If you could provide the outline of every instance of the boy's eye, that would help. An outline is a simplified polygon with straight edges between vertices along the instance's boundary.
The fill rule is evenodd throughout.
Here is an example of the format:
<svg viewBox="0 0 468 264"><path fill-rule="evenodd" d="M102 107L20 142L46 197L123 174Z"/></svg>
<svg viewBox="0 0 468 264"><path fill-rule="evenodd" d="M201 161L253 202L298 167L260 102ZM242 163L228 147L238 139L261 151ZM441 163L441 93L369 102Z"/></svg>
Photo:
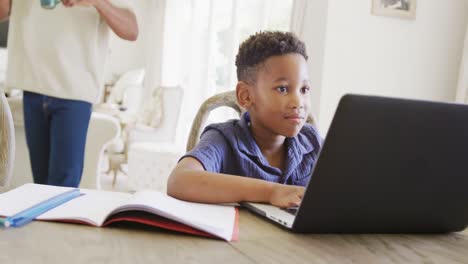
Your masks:
<svg viewBox="0 0 468 264"><path fill-rule="evenodd" d="M281 93L287 93L288 89L286 86L280 86L276 88L277 91Z"/></svg>
<svg viewBox="0 0 468 264"><path fill-rule="evenodd" d="M301 89L301 93L304 94L308 93L310 90L310 88L306 86L307 87L302 87Z"/></svg>

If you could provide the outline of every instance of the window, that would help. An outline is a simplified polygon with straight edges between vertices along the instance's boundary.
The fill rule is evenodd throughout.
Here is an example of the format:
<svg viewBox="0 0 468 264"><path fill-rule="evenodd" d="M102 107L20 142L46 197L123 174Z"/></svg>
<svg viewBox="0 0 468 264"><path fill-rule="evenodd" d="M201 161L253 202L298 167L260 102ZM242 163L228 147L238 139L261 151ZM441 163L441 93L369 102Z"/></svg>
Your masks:
<svg viewBox="0 0 468 264"><path fill-rule="evenodd" d="M240 43L253 33L264 30L274 30L289 31L293 0L225 0L221 1L207 0L172 0L166 2L165 21L163 38L162 75L161 81L163 86L174 86L179 85L184 88L184 99L181 120L182 129L187 131L200 104L207 98L217 93L234 89L237 81L235 62L235 58ZM219 117L219 121L225 121L227 117L233 116L233 112L228 114L223 110L221 114L215 113L209 122L213 121Z"/></svg>

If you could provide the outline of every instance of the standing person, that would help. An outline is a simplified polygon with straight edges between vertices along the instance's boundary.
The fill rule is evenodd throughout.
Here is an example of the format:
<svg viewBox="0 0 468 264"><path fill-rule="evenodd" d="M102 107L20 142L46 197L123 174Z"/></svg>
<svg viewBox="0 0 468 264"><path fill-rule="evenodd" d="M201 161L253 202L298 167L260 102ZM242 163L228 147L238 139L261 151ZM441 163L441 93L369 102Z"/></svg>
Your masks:
<svg viewBox="0 0 468 264"><path fill-rule="evenodd" d="M34 182L41 184L76 187L79 185L83 168L86 137L93 104L97 101L100 89L103 85L103 73L111 30L122 39L134 41L138 35L138 27L135 15L130 5L130 0L63 0L53 9L49 10L41 7L42 0L0 0L0 19L10 18L8 44L9 58L7 68L6 87L24 90L23 101L24 119L26 136Z"/></svg>

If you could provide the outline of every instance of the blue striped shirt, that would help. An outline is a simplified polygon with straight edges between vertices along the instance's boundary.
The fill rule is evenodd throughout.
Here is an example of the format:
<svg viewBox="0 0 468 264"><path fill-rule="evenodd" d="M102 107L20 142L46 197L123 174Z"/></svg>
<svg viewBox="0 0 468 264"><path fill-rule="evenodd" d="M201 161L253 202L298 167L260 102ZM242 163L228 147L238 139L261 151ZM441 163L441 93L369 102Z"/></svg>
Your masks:
<svg viewBox="0 0 468 264"><path fill-rule="evenodd" d="M198 160L203 166L206 171L250 177L285 184L305 186L310 179L312 169L316 161L322 142L317 130L311 124L305 124L297 136L290 138L286 138L285 142L287 149L286 165L284 171L270 165L261 152L259 147L255 141L249 127L250 123L250 117L248 113L245 113L240 120L231 120L224 123L212 124L206 127L201 136L200 141L196 147L184 155L184 157L192 157Z"/></svg>

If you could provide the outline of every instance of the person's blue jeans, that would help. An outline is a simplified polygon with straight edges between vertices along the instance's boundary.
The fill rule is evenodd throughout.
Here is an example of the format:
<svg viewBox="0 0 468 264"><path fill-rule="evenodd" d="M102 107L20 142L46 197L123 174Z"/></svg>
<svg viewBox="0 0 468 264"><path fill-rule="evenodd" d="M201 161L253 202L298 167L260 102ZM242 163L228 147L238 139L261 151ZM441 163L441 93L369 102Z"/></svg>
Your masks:
<svg viewBox="0 0 468 264"><path fill-rule="evenodd" d="M23 103L24 118L26 138L34 181L34 183L61 186L78 187L83 169L85 145L88 127L92 109L91 104L83 101L62 99L24 91Z"/></svg>

